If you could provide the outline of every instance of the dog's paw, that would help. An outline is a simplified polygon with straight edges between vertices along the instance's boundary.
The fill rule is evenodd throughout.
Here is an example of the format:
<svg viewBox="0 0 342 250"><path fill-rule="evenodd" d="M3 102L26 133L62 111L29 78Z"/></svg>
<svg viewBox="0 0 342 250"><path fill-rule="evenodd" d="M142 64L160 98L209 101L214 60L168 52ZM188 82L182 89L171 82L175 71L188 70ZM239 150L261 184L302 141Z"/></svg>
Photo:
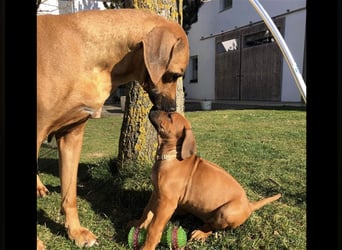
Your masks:
<svg viewBox="0 0 342 250"><path fill-rule="evenodd" d="M37 238L37 250L46 250L46 249L42 241Z"/></svg>
<svg viewBox="0 0 342 250"><path fill-rule="evenodd" d="M48 195L49 193L49 191L43 184L39 186L37 184L37 197L43 197Z"/></svg>
<svg viewBox="0 0 342 250"><path fill-rule="evenodd" d="M97 238L93 233L86 228L82 227L80 227L80 228L72 230L68 230L68 235L69 239L73 240L76 245L81 248L86 247L90 247L99 245Z"/></svg>
<svg viewBox="0 0 342 250"><path fill-rule="evenodd" d="M49 194L49 191L41 181L38 175L37 176L37 197L43 197Z"/></svg>

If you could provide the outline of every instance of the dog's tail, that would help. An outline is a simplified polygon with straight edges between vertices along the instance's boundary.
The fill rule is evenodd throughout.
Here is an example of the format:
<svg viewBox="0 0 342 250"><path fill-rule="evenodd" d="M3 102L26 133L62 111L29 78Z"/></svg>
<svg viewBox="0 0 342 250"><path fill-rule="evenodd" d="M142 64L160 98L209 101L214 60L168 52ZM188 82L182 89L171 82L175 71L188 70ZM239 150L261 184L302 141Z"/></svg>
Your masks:
<svg viewBox="0 0 342 250"><path fill-rule="evenodd" d="M250 207L252 212L258 209L259 209L267 204L279 199L281 196L281 194L278 194L273 196L254 202L250 202Z"/></svg>

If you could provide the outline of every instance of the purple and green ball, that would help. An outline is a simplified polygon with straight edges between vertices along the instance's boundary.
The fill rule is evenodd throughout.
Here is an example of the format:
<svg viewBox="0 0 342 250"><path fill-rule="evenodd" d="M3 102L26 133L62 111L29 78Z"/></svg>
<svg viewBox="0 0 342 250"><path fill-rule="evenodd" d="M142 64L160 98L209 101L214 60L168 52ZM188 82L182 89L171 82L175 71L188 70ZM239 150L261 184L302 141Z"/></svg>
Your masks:
<svg viewBox="0 0 342 250"><path fill-rule="evenodd" d="M187 235L183 228L180 225L179 227L173 226L169 225L171 226L167 226L162 235L160 243L165 246L166 246L175 250L182 248L186 245L187 241ZM128 237L128 244L131 249L137 250L144 244L147 234L147 232L145 228L132 227L129 232Z"/></svg>

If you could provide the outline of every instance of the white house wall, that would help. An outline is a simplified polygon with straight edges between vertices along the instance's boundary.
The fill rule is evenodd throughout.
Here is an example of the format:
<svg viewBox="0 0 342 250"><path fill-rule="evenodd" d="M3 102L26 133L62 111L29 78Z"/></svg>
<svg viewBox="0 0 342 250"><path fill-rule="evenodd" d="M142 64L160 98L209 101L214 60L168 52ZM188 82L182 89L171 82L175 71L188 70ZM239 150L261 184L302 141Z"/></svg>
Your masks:
<svg viewBox="0 0 342 250"><path fill-rule="evenodd" d="M45 14L49 14L58 15L60 13L59 10L59 5L58 0L42 0L37 11L37 15Z"/></svg>
<svg viewBox="0 0 342 250"><path fill-rule="evenodd" d="M72 1L64 0L42 0L37 12L38 15L47 14L52 14L56 15L66 13L71 13L78 12L83 10L104 9L106 9L105 8L102 1L92 0L70 0Z"/></svg>
<svg viewBox="0 0 342 250"><path fill-rule="evenodd" d="M74 12L76 12L84 10L104 9L106 9L105 8L102 1L92 0L75 0L74 3Z"/></svg>
<svg viewBox="0 0 342 250"><path fill-rule="evenodd" d="M301 73L303 73L303 69L305 40L305 23L306 10L292 13L286 16L286 23L285 34L284 39ZM289 102L298 102L302 99L297 85L290 70L285 58L283 60L282 90L281 100ZM305 14L302 13L305 12Z"/></svg>
<svg viewBox="0 0 342 250"><path fill-rule="evenodd" d="M203 4L198 13L198 21L192 25L188 35L190 46L190 56L198 55L198 83L190 83L190 67L188 67L187 73L184 79L184 84L187 94L187 98L196 99L215 99L215 35L231 31L249 24L262 21L260 16L248 0L233 0L233 8L220 12L220 0L212 0ZM260 0L259 2L271 17L286 14L286 22L284 39L295 60L300 71L303 71L304 42L305 38L306 0ZM300 101L300 94L290 71L284 59L283 66L282 89L281 101L288 101L295 102ZM292 12L299 9L301 11Z"/></svg>

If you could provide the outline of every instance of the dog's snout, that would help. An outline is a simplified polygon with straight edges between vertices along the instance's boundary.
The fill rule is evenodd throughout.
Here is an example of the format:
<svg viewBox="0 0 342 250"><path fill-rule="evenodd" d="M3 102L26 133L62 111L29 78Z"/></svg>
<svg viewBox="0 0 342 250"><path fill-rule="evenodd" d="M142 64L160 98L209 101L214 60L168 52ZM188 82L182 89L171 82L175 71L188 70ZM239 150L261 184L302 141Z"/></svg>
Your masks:
<svg viewBox="0 0 342 250"><path fill-rule="evenodd" d="M176 100L170 96L161 94L158 92L153 91L148 91L149 97L154 106L153 108L155 109L162 110L167 112L171 111L171 112L176 110ZM158 93L160 94L156 94Z"/></svg>
<svg viewBox="0 0 342 250"><path fill-rule="evenodd" d="M168 113L172 113L176 111L176 108L172 107L168 110L167 111Z"/></svg>
<svg viewBox="0 0 342 250"><path fill-rule="evenodd" d="M172 112L176 111L176 101L171 99L166 98L161 100L161 109L167 112Z"/></svg>

